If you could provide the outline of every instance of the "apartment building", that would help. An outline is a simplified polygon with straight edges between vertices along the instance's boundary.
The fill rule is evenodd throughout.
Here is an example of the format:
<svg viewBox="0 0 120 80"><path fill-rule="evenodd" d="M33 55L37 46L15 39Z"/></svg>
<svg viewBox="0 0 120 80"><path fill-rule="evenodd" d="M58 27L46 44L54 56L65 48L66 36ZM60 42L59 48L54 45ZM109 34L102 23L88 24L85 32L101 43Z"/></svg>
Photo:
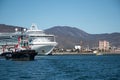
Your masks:
<svg viewBox="0 0 120 80"><path fill-rule="evenodd" d="M108 51L110 46L108 41L104 40L105 41L99 41L99 50L101 50Z"/></svg>

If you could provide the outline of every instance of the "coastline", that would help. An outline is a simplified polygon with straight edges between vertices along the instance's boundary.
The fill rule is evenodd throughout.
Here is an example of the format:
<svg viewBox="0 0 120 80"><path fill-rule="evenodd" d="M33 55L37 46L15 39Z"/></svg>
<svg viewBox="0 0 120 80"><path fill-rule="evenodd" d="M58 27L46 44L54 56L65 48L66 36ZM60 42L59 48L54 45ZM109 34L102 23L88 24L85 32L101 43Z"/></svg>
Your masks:
<svg viewBox="0 0 120 80"><path fill-rule="evenodd" d="M53 55L98 55L95 53L91 53L87 52L89 53L83 52L84 53L71 52L57 52L55 53L55 52L51 54ZM103 55L120 55L120 52L99 52Z"/></svg>

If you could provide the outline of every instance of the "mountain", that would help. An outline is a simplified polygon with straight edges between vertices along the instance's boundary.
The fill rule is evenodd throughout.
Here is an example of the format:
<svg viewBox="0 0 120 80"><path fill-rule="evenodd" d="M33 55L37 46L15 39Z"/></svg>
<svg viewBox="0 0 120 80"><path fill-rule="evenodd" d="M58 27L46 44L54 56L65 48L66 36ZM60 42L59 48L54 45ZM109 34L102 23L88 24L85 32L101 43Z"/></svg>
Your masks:
<svg viewBox="0 0 120 80"><path fill-rule="evenodd" d="M45 30L45 33L50 34L54 34L56 36L56 40L59 44L57 45L61 48L73 48L76 44L80 44L80 41L87 40L87 38L91 37L89 36L91 35L81 30L74 27L62 26L55 26L55 27L48 29Z"/></svg>
<svg viewBox="0 0 120 80"><path fill-rule="evenodd" d="M18 31L20 31L24 28L23 27L15 26L10 25L0 24L0 33L5 32L15 32L15 28L18 28Z"/></svg>
<svg viewBox="0 0 120 80"><path fill-rule="evenodd" d="M97 47L98 45L99 40L105 40L109 41L111 46L113 46L120 47L120 33L103 34L90 34L86 32L84 32L84 31L74 27L64 26L56 26L49 29L47 29L46 28L45 33L50 34L54 34L56 37L58 44L59 42L58 47L63 48L74 48L74 46L79 44L80 45L84 46L85 47L89 47L87 46L92 47Z"/></svg>
<svg viewBox="0 0 120 80"><path fill-rule="evenodd" d="M105 40L109 41L111 46L113 46L120 47L120 33L103 34L90 34L84 31L74 27L64 26L54 26L54 27L44 30L45 33L50 34L54 34L56 37L56 41L58 42L58 46L56 47L63 48L74 48L75 45L81 45L85 47L97 47L98 45L98 41L101 40ZM23 27L15 26L10 25L0 24L0 33L3 32L14 32L16 27L17 28L18 28L19 31L23 29Z"/></svg>

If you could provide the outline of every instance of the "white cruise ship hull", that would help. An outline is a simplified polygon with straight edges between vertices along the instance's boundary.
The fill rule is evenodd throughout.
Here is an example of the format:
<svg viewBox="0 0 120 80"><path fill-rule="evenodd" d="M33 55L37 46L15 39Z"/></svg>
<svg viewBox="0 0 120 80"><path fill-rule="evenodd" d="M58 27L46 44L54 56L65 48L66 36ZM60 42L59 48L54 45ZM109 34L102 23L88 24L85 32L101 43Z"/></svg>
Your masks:
<svg viewBox="0 0 120 80"><path fill-rule="evenodd" d="M38 44L39 43L35 44L31 44L31 49L36 51L37 53L38 51L38 55L47 55L51 54L52 51L57 44L56 42L46 42L42 43Z"/></svg>

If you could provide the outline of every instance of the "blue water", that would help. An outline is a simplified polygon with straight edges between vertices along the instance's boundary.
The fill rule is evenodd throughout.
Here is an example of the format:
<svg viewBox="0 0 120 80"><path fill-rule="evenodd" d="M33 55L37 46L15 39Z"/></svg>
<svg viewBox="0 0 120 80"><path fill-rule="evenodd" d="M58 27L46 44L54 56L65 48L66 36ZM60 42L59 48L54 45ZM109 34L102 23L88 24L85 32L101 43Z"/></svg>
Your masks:
<svg viewBox="0 0 120 80"><path fill-rule="evenodd" d="M43 56L37 57L36 56L35 61L14 61L2 59L0 59L0 80L120 80L120 55L106 55L102 56L88 55L56 55L52 56Z"/></svg>

